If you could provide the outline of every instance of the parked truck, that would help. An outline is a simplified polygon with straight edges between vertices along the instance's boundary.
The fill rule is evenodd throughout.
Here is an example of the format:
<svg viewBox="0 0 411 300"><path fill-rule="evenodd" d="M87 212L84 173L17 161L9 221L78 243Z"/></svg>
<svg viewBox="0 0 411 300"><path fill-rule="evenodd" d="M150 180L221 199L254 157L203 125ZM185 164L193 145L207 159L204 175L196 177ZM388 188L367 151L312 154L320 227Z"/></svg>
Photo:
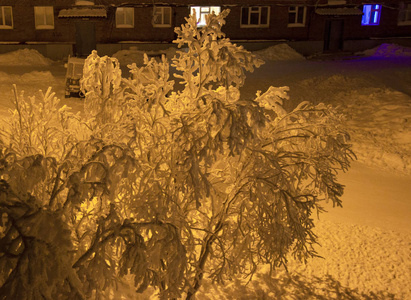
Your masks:
<svg viewBox="0 0 411 300"><path fill-rule="evenodd" d="M67 68L65 84L65 98L74 97L83 98L84 96L80 89L80 80L83 74L83 67L85 62L85 58L70 57L69 55L68 61L65 65L66 69Z"/></svg>

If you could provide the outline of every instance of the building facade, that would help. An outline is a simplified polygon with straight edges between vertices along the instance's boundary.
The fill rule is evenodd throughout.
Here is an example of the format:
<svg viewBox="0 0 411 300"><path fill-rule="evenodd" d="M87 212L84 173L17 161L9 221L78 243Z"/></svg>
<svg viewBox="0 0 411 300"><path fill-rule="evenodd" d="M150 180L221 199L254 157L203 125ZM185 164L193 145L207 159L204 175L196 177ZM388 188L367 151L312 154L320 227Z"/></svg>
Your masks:
<svg viewBox="0 0 411 300"><path fill-rule="evenodd" d="M48 57L58 59L68 55L86 56L92 49L96 49L102 54L110 54L137 44L139 48L150 47L169 47L175 38L174 27L182 25L191 12L196 11L200 27L204 23L206 14L213 12L218 13L225 9L231 9L223 30L231 40L243 44L251 50L277 43L286 42L305 55L321 52L357 51L372 47L385 42L392 42L411 47L411 0L229 0L102 0L86 1L64 0L0 0L0 52L5 52L24 47L35 48Z"/></svg>

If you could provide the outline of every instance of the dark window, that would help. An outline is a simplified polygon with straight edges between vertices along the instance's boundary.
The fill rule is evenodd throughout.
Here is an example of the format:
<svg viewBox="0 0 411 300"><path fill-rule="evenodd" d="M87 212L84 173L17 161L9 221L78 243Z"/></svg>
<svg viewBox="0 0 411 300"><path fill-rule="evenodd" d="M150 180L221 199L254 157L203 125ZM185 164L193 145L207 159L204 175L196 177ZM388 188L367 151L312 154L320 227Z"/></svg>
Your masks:
<svg viewBox="0 0 411 300"><path fill-rule="evenodd" d="M12 6L0 6L0 29L12 29L13 27Z"/></svg>
<svg viewBox="0 0 411 300"><path fill-rule="evenodd" d="M241 27L268 27L269 23L269 21L270 7L266 6L252 6L250 7L243 7L241 12Z"/></svg>
<svg viewBox="0 0 411 300"><path fill-rule="evenodd" d="M288 27L301 27L305 26L305 19L306 11L306 7L302 6L290 6L289 8Z"/></svg>

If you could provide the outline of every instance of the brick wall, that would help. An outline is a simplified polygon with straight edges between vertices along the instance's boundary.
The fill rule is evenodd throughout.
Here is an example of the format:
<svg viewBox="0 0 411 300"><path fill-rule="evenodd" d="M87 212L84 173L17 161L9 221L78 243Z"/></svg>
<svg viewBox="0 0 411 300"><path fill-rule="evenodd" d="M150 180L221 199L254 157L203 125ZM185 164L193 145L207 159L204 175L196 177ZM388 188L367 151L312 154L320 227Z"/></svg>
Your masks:
<svg viewBox="0 0 411 300"><path fill-rule="evenodd" d="M152 26L151 21L152 12L151 1L143 1L148 5L141 5L142 1L106 0L99 0L95 4L105 4L108 10L107 19L101 18L90 18L89 22L94 22L96 29L96 42L101 44L108 43L116 43L122 41L170 42L175 38L174 27L181 25L190 12L186 3L206 5L220 5L223 1L231 11L226 20L227 24L222 28L228 37L234 40L278 40L301 41L322 41L324 37L324 29L327 20L335 17L331 16L322 16L315 13L315 4L326 4L328 0L301 0L297 1L277 0L206 0L192 0L188 1L180 0L162 0L161 3L172 3L173 7L172 26L168 28L157 28ZM75 43L75 22L79 19L58 18L59 10L71 7L75 0L2 0L0 5L13 7L14 29L0 29L0 42L16 42ZM344 19L344 40L363 40L371 38L398 37L411 36L411 26L397 26L398 8L398 0L385 0L381 15L380 26L361 26L361 16L338 16ZM250 5L269 5L271 9L270 24L268 28L241 28L240 24L241 14L241 7ZM55 28L51 30L36 30L34 23L34 7L42 5L52 5L54 9L54 16ZM135 28L115 28L115 6L125 3L135 6ZM289 4L307 4L306 27L288 27L288 8ZM346 4L358 4L365 3L365 0L347 0Z"/></svg>

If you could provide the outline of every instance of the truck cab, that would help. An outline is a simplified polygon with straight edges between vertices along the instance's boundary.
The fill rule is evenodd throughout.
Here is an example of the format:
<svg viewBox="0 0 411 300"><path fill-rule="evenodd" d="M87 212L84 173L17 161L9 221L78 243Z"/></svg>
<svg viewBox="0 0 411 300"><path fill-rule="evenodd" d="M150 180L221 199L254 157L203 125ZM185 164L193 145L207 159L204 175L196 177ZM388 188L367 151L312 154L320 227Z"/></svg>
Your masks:
<svg viewBox="0 0 411 300"><path fill-rule="evenodd" d="M68 56L68 61L65 65L66 69L67 68L65 84L65 97L67 98L72 97L83 98L84 96L80 89L80 80L83 74L83 67L86 60L82 58L72 57Z"/></svg>

